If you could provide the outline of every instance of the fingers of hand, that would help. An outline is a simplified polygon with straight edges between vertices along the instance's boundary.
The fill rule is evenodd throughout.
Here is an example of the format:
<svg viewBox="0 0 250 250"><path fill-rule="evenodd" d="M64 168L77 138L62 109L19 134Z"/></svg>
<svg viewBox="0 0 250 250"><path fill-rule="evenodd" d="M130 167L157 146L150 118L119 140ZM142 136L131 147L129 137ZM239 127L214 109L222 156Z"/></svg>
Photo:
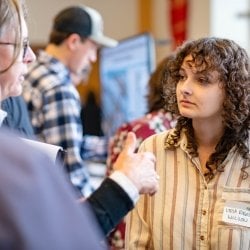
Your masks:
<svg viewBox="0 0 250 250"><path fill-rule="evenodd" d="M133 132L129 132L127 135L126 142L125 140L125 145L123 151L129 154L131 154L135 151L136 147L136 136Z"/></svg>
<svg viewBox="0 0 250 250"><path fill-rule="evenodd" d="M157 183L154 187L149 193L150 196L151 194L151 196L155 194L159 189L159 176L158 175L156 176L157 182Z"/></svg>
<svg viewBox="0 0 250 250"><path fill-rule="evenodd" d="M155 172L148 176L146 177L148 178L143 179L141 183L142 187L141 186L140 194L148 194L152 195L156 193L158 191L159 187L159 177Z"/></svg>

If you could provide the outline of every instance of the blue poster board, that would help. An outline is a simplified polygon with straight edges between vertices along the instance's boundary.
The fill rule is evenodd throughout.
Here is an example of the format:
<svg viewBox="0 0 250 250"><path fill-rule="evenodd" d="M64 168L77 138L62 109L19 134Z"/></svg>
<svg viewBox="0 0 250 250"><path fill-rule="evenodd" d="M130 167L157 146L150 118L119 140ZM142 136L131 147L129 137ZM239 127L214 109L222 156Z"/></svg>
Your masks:
<svg viewBox="0 0 250 250"><path fill-rule="evenodd" d="M148 89L148 80L155 67L155 47L153 39L149 33L143 33L120 41L118 46L114 48L103 48L100 52L100 69L101 91L102 115L102 127L105 135L109 137L113 135L117 128L121 126L123 122L128 122L144 115L147 111L147 106L146 97Z"/></svg>

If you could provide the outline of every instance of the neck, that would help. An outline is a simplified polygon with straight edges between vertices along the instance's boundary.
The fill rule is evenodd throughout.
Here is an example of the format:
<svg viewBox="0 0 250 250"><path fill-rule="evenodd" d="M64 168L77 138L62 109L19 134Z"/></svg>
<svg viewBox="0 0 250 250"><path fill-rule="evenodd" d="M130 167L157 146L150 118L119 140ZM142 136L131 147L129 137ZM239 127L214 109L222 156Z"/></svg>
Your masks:
<svg viewBox="0 0 250 250"><path fill-rule="evenodd" d="M67 66L67 61L68 55L67 51L63 46L63 45L48 44L46 48L45 49L46 53L47 53L51 56L55 58L61 62L65 65Z"/></svg>
<svg viewBox="0 0 250 250"><path fill-rule="evenodd" d="M193 119L193 123L194 133L197 143L199 146L200 147L206 147L215 148L215 146L216 146L223 135L224 131L224 127L222 122L221 120L217 120L209 122L208 121L204 121L198 120L200 121L194 121Z"/></svg>

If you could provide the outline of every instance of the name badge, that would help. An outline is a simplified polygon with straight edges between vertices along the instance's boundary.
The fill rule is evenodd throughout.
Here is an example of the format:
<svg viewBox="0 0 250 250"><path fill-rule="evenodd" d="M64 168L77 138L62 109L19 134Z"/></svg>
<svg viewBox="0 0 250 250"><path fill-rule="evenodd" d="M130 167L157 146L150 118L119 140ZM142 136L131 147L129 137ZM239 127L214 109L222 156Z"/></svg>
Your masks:
<svg viewBox="0 0 250 250"><path fill-rule="evenodd" d="M224 222L233 224L248 227L250 227L250 205L249 203L233 201L227 201L224 208L222 220Z"/></svg>

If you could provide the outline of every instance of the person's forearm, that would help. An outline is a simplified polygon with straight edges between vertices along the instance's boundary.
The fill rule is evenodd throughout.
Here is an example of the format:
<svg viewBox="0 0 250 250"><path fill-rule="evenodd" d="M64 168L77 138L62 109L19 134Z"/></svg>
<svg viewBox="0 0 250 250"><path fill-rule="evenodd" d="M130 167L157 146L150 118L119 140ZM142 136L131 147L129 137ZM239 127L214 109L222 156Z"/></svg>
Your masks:
<svg viewBox="0 0 250 250"><path fill-rule="evenodd" d="M120 221L133 207L133 202L128 195L116 182L109 178L106 178L101 185L87 200L91 206L104 233L106 236Z"/></svg>

